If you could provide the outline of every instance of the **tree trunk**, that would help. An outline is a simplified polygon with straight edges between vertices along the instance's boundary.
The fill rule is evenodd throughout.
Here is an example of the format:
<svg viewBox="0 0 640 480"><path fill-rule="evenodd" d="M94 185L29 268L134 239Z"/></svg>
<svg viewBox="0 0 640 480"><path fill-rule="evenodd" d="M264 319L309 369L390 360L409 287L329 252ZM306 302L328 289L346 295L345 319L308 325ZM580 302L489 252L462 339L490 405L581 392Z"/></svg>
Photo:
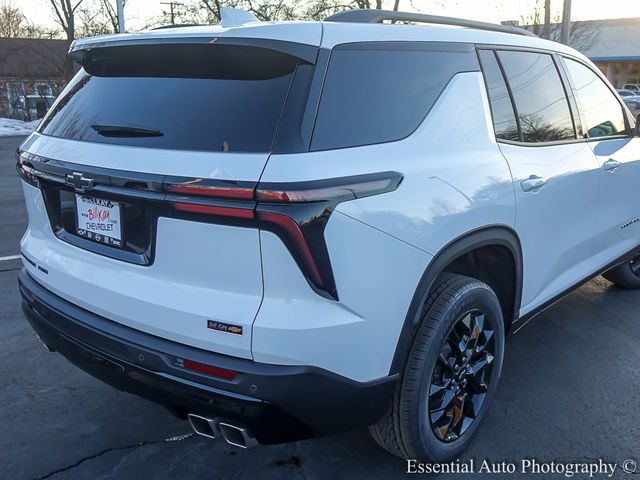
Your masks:
<svg viewBox="0 0 640 480"><path fill-rule="evenodd" d="M570 40L571 22L571 0L564 0L562 20L561 41L564 45L569 45Z"/></svg>
<svg viewBox="0 0 640 480"><path fill-rule="evenodd" d="M551 5L550 7L551 0L545 0L544 13L544 21L543 38L548 39L550 39L550 26L551 20L550 22L551 14Z"/></svg>

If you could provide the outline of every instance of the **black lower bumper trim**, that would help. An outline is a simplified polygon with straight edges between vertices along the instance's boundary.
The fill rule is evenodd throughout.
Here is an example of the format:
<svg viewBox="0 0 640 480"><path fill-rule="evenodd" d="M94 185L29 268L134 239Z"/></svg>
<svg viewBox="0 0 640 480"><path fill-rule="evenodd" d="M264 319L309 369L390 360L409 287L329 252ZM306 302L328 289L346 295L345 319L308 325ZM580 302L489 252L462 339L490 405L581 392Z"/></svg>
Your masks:
<svg viewBox="0 0 640 480"><path fill-rule="evenodd" d="M154 336L117 323L83 309L57 296L39 284L23 270L19 275L19 285L27 318L42 341L86 372L115 387L163 405L183 417L189 412L226 419L247 427L261 444L280 443L343 431L375 422L386 408L395 388L397 376L369 383L360 383L315 367L271 365L214 353ZM186 370L175 359L184 358L238 372L233 380L218 379Z"/></svg>

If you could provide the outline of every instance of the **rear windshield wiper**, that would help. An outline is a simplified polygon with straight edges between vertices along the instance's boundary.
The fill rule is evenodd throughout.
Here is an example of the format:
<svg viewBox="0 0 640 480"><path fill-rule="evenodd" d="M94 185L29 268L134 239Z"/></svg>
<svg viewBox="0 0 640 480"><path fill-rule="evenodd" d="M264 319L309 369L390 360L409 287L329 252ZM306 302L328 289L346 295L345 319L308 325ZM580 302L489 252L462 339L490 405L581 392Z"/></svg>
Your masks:
<svg viewBox="0 0 640 480"><path fill-rule="evenodd" d="M94 124L90 126L99 134L106 137L119 137L123 138L146 137L156 137L163 136L162 132L158 130L129 126L107 125Z"/></svg>

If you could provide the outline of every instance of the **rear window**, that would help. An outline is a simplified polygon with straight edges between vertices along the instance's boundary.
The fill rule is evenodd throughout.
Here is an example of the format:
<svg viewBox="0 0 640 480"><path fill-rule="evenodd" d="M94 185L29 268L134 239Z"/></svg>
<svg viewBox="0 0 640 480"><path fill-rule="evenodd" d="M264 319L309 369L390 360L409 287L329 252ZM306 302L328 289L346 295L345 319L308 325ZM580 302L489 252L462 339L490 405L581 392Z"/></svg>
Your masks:
<svg viewBox="0 0 640 480"><path fill-rule="evenodd" d="M471 46L431 43L414 44L409 42L374 42L372 43L348 44L335 48L331 56L312 140L311 150L322 150L358 146L399 140L408 136L419 126L449 81L457 72L478 70L477 58Z"/></svg>
<svg viewBox="0 0 640 480"><path fill-rule="evenodd" d="M250 46L207 45L164 45L136 47L113 47L94 50L94 57L85 60L84 66L65 95L45 119L40 129L42 134L83 141L167 149L241 152L268 152L271 148L283 108L298 62L295 57L269 49Z"/></svg>

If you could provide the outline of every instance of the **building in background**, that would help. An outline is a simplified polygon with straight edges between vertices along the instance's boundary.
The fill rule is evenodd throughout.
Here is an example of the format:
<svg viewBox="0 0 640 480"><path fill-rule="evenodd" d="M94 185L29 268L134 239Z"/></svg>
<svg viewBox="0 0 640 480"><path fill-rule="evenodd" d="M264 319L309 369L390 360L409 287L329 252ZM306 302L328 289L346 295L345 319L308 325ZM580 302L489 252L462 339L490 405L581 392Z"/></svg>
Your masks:
<svg viewBox="0 0 640 480"><path fill-rule="evenodd" d="M570 46L581 52L594 62L616 88L620 88L625 84L640 84L640 18L625 18L623 19L609 19L572 22ZM561 23L551 23L550 28L550 39L558 42L561 37ZM532 25L521 25L521 27L531 31L542 38L544 25L537 23ZM517 21L504 21L503 24L516 26L520 26ZM535 17L540 22L541 17Z"/></svg>
<svg viewBox="0 0 640 480"><path fill-rule="evenodd" d="M640 18L630 18L626 19L616 19L585 22L579 23L590 24L590 28L598 30L597 40L581 52L588 57L597 65L615 87L619 88L628 83L640 84Z"/></svg>
<svg viewBox="0 0 640 480"><path fill-rule="evenodd" d="M0 118L10 118L29 121L42 118L57 96L66 84L64 73L68 42L64 40L34 39L20 38L0 38Z"/></svg>

